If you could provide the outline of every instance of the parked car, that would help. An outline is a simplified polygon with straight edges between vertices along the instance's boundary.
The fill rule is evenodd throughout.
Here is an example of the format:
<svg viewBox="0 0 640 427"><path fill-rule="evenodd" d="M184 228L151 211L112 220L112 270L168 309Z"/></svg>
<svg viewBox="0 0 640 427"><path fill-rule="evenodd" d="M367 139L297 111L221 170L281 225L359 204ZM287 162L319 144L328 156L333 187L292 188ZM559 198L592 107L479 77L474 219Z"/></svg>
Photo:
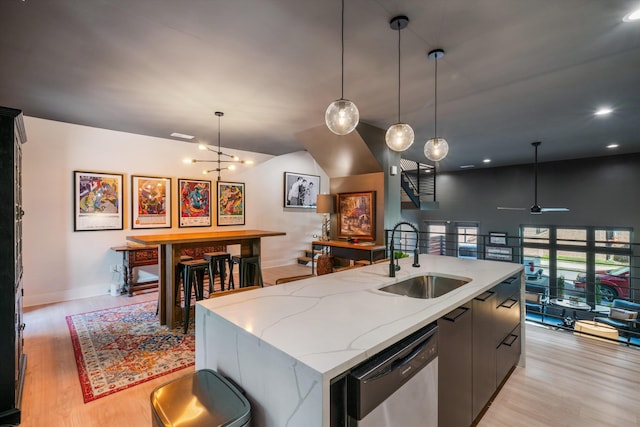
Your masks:
<svg viewBox="0 0 640 427"><path fill-rule="evenodd" d="M596 283L600 282L600 293L603 301L610 302L619 297L624 298L629 298L629 277L630 267L628 266L612 269L596 271ZM578 274L574 282L576 288L586 290L586 273L583 272Z"/></svg>

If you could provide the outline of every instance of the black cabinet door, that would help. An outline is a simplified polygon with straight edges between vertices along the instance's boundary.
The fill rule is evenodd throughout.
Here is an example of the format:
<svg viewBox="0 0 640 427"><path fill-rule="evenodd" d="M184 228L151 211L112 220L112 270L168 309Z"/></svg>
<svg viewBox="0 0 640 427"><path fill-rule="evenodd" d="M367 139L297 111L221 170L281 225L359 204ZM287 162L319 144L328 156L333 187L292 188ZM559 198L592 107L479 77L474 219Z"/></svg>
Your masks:
<svg viewBox="0 0 640 427"><path fill-rule="evenodd" d="M0 425L20 423L20 404L26 359L22 349L22 332L24 327L22 316L22 220L23 214L21 192L21 145L26 141L22 116L19 110L0 107L0 201L0 274L0 343L0 394Z"/></svg>
<svg viewBox="0 0 640 427"><path fill-rule="evenodd" d="M438 368L438 426L455 427L469 427L473 421L472 412L472 303L470 302L455 309L438 320L439 351Z"/></svg>

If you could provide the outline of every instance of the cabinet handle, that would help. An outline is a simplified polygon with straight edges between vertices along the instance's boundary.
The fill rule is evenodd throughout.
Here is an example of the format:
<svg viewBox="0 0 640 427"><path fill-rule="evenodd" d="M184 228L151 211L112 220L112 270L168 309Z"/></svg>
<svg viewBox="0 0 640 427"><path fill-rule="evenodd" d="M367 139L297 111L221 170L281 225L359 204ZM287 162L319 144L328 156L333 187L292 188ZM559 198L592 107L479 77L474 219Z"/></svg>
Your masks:
<svg viewBox="0 0 640 427"><path fill-rule="evenodd" d="M519 301L512 298L510 298L508 299L499 306L505 308L510 309ZM508 302L511 301L511 303L510 305L506 305L507 301Z"/></svg>
<svg viewBox="0 0 640 427"><path fill-rule="evenodd" d="M493 296L495 292L493 291L487 291L482 294L476 297L475 299L480 301L484 301L488 300L491 296Z"/></svg>
<svg viewBox="0 0 640 427"><path fill-rule="evenodd" d="M511 334L503 340L502 344L506 345L511 347L518 338L518 335Z"/></svg>
<svg viewBox="0 0 640 427"><path fill-rule="evenodd" d="M459 307L444 316L443 315L442 319L452 322L456 322L458 319L464 315L469 312L469 308L463 307ZM453 313L456 313L452 316L449 316Z"/></svg>

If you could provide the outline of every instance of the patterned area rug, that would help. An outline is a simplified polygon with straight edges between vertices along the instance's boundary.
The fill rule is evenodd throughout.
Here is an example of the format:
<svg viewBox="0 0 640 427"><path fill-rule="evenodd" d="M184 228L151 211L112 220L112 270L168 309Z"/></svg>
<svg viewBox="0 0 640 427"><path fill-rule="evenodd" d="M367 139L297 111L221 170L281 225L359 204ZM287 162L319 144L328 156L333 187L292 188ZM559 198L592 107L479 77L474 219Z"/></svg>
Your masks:
<svg viewBox="0 0 640 427"><path fill-rule="evenodd" d="M160 324L155 314L157 302L153 301L75 315L66 317L71 336L76 362L85 403L131 387L150 380L194 365L195 353L195 339L193 333L194 328L190 328L190 334L183 335L180 329L172 330Z"/></svg>

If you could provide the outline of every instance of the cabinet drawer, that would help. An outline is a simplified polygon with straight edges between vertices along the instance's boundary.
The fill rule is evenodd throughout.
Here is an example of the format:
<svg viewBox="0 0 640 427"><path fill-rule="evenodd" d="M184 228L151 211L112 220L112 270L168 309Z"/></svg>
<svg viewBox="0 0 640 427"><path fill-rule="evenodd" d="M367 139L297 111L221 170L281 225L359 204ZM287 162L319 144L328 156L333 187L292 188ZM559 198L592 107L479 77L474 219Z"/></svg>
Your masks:
<svg viewBox="0 0 640 427"><path fill-rule="evenodd" d="M521 334L520 325L518 324L504 339L497 348L496 357L496 383L499 387L505 379L510 370L518 363L521 352Z"/></svg>
<svg viewBox="0 0 640 427"><path fill-rule="evenodd" d="M520 277L519 275L513 276L507 279L495 286L496 296L496 303L501 304L507 299L515 295L519 295L520 289Z"/></svg>
<svg viewBox="0 0 640 427"><path fill-rule="evenodd" d="M150 265L157 264L158 260L158 249L149 249L147 250L142 250L132 251L131 255L133 259L131 264L136 266L141 265Z"/></svg>
<svg viewBox="0 0 640 427"><path fill-rule="evenodd" d="M496 326L495 330L496 334L496 345L503 341L508 334L520 323L521 308L520 301L514 297L510 297L497 306L496 311Z"/></svg>

